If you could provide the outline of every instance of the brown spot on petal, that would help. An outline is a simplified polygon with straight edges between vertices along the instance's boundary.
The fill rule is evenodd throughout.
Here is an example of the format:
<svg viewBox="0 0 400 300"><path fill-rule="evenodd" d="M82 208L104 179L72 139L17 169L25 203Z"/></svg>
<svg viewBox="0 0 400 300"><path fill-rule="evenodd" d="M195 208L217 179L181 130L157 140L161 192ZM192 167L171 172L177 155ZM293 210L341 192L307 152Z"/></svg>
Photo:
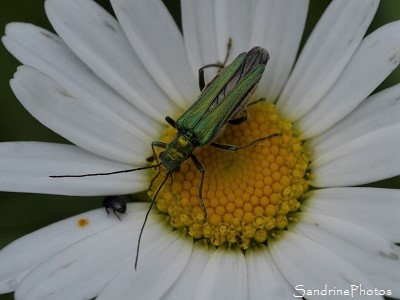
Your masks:
<svg viewBox="0 0 400 300"><path fill-rule="evenodd" d="M89 220L85 218L82 218L78 220L77 223L78 227L83 228L89 225Z"/></svg>

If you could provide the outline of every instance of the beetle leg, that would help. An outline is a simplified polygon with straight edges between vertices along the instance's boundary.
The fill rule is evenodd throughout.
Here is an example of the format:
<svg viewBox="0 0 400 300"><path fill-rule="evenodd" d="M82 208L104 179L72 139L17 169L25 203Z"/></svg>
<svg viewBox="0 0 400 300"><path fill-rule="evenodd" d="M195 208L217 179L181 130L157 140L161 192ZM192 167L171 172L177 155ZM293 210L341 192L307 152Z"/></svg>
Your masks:
<svg viewBox="0 0 400 300"><path fill-rule="evenodd" d="M201 92L204 88L206 84L205 83L204 69L211 67L216 67L220 69L222 69L225 65L221 63L216 63L212 64L209 64L205 65L199 69L199 87Z"/></svg>
<svg viewBox="0 0 400 300"><path fill-rule="evenodd" d="M191 153L191 158L199 172L201 173L201 179L199 189L199 201L202 209L205 215L205 218L207 218L207 213L203 200L202 194L203 186L205 171L204 167L203 167L198 159L192 154Z"/></svg>
<svg viewBox="0 0 400 300"><path fill-rule="evenodd" d="M155 180L159 175L161 171L161 169L159 169L157 173L152 179L149 186L149 190L151 190L152 187Z"/></svg>
<svg viewBox="0 0 400 300"><path fill-rule="evenodd" d="M228 39L226 57L222 63L218 62L213 64L209 64L205 65L199 69L199 87L201 92L204 88L206 84L205 83L204 69L211 67L216 67L220 69L220 70L226 66L230 53L232 46L232 39L230 38Z"/></svg>
<svg viewBox="0 0 400 300"><path fill-rule="evenodd" d="M279 133L275 133L264 137L259 138L245 145L241 146L232 145L228 144L220 144L212 142L211 145L217 148L230 151L236 151L248 148L249 147L250 147L258 142L271 138L276 136L280 136L283 134Z"/></svg>
<svg viewBox="0 0 400 300"><path fill-rule="evenodd" d="M227 63L228 59L229 58L232 47L232 38L229 38L228 41L227 46L227 50L225 58L223 63L224 67Z"/></svg>
<svg viewBox="0 0 400 300"><path fill-rule="evenodd" d="M119 216L119 214L118 216L115 210L113 210L115 216L122 222L121 218Z"/></svg>
<svg viewBox="0 0 400 300"><path fill-rule="evenodd" d="M161 148L165 149L167 146L168 145L164 143L159 141L153 141L151 144L153 155L153 156L156 160L157 163L159 163L155 150L155 147Z"/></svg>
<svg viewBox="0 0 400 300"><path fill-rule="evenodd" d="M147 158L146 159L147 162L153 162L155 159L154 155L151 156Z"/></svg>
<svg viewBox="0 0 400 300"><path fill-rule="evenodd" d="M239 125L247 121L248 119L248 111L246 110L244 110L244 115L241 116L230 120L229 121L228 120L229 124L234 125Z"/></svg>
<svg viewBox="0 0 400 300"><path fill-rule="evenodd" d="M166 122L174 128L176 128L176 124L175 119L174 121L171 117L167 116L166 115L165 121L166 119Z"/></svg>
<svg viewBox="0 0 400 300"><path fill-rule="evenodd" d="M256 100L252 102L251 101L248 105L247 103L247 106L253 105L266 100L266 98L260 98Z"/></svg>

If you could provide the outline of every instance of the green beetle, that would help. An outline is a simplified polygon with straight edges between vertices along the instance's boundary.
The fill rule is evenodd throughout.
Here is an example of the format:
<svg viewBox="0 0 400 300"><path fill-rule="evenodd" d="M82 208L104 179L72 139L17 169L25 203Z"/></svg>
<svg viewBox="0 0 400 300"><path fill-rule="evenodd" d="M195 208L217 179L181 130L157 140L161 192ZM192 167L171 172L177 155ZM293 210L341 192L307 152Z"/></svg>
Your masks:
<svg viewBox="0 0 400 300"><path fill-rule="evenodd" d="M263 47L254 47L248 52L244 52L237 56L232 63L222 68L220 72L205 86L204 69L208 67L222 67L222 64L212 64L202 67L199 71L199 84L201 92L197 100L175 121L169 116L165 117L166 122L178 131L173 141L167 144L159 141L153 141L151 144L154 157L158 163L149 166L112 172L77 175L63 175L49 176L53 178L98 176L132 172L145 169L165 167L167 173L157 190L152 200L139 235L135 265L136 270L138 259L141 237L149 214L162 187L172 174L179 171L181 164L190 157L201 175L201 180L199 188L199 198L200 204L206 217L206 211L202 197L202 193L205 170L193 152L198 147L209 145L231 151L235 151L249 147L259 141L267 139L281 134L277 133L257 139L248 144L240 146L221 144L213 142L222 132L227 123L238 124L247 121L247 115L240 115L248 104L251 96L254 92L264 72L269 56L268 52ZM155 151L155 147L166 149L160 153L158 159ZM159 175L160 170L153 180Z"/></svg>
<svg viewBox="0 0 400 300"><path fill-rule="evenodd" d="M198 159L194 156L193 152L196 148L210 144L214 146L225 150L234 151L248 147L259 141L278 135L274 134L260 138L244 146L227 145L219 144L212 142L222 133L226 123L239 124L247 120L247 116L238 116L247 105L249 100L262 76L269 58L268 52L263 47L254 47L248 52L244 52L237 56L233 62L225 67L205 86L204 81L204 69L211 66L221 66L217 64L206 65L199 70L199 82L201 93L198 98L182 115L176 122L169 115L165 119L167 123L177 129L177 134L174 140L168 144L156 140L151 143L154 157L158 164L137 168L105 173L99 173L79 175L58 175L49 177L55 178L96 176L117 174L164 166L167 171L167 175L158 189L152 202L152 206L160 190L167 180L173 173L178 172L182 163L190 157L202 175L199 190L199 198L202 209L206 215L205 207L202 198L202 190L205 171ZM155 147L166 149L156 158Z"/></svg>

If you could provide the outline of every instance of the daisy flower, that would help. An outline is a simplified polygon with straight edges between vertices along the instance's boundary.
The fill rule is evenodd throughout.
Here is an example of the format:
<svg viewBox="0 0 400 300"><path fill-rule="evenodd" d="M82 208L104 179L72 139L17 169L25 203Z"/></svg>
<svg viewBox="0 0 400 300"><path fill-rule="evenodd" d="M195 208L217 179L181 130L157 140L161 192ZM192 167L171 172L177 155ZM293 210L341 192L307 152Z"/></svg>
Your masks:
<svg viewBox="0 0 400 300"><path fill-rule="evenodd" d="M197 148L194 153L206 170L203 191L207 215L205 220L199 202L200 173L189 159L161 190L143 233L137 271L134 267L138 237L149 202L128 203L126 214L120 214L121 221L101 208L63 220L18 239L0 251L0 293L14 292L17 299L231 299L289 299L303 296L311 300L327 293L328 298L344 297L381 298L385 296L400 297L400 249L395 243L400 241L400 191L356 186L399 175L400 84L370 95L383 80L398 66L400 57L400 22L390 23L365 36L379 3L375 0L332 1L313 31L295 62L308 10L308 0L212 1L182 0L182 34L160 0L111 0L116 19L92 0L45 0L46 13L57 35L31 24L10 23L2 40L6 48L22 63L11 81L11 88L24 107L39 121L75 145L36 142L5 142L0 144L0 191L87 196L132 194L147 190L157 171L148 170L114 175L77 178L50 178L54 175L110 172L144 166L151 153L151 141L171 142L177 132L164 121L165 116L179 117L198 97L197 75L199 67L225 59L228 39L233 40L229 60L257 45L268 49L271 59L252 99L266 99L248 107L249 119L238 126L228 125L217 141L224 144L244 145L260 137L275 133L281 134L234 153L209 146ZM153 197L163 178L162 173L152 184L148 194Z"/></svg>

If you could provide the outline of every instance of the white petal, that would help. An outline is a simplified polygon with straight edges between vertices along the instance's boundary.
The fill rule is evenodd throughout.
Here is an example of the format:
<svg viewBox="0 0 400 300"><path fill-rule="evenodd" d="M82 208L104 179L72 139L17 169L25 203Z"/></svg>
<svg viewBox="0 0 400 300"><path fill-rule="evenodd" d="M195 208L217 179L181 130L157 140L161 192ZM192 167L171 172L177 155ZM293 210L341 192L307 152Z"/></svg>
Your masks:
<svg viewBox="0 0 400 300"><path fill-rule="evenodd" d="M219 247L214 253L206 267L199 281L196 289L193 295L195 300L196 299L247 299L247 274L244 256L240 249L226 249L223 247Z"/></svg>
<svg viewBox="0 0 400 300"><path fill-rule="evenodd" d="M162 299L172 299L170 300L179 299L189 299L193 297L193 293L205 268L209 261L215 250L213 247L205 245L203 241L200 240L194 244L192 253L189 261L185 268L176 282Z"/></svg>
<svg viewBox="0 0 400 300"><path fill-rule="evenodd" d="M357 108L346 117L325 132L307 141L307 148L312 150L316 156L322 155L322 154L349 142L354 139L363 135L384 127L399 123L400 107L400 84L384 90L371 96L360 104Z"/></svg>
<svg viewBox="0 0 400 300"><path fill-rule="evenodd" d="M251 50L250 39L253 19L251 1L233 0L223 0L219 1L215 1L215 26L217 42L218 55L222 62L226 56L227 48L227 44L230 37L232 39L232 43L230 55L230 61L242 52Z"/></svg>
<svg viewBox="0 0 400 300"><path fill-rule="evenodd" d="M10 83L13 91L25 108L44 125L66 138L75 144L89 151L114 160L126 163L143 163L146 155L151 153L150 146L151 138L123 119L114 112L101 104L93 102L88 98L77 98L51 78L30 67L20 66Z"/></svg>
<svg viewBox="0 0 400 300"><path fill-rule="evenodd" d="M400 36L398 33L400 30L400 20L386 25L376 30L365 38L360 45L334 85L323 99L309 112L295 124L301 129L303 137L307 139L323 132L342 119L354 109L359 104L399 65L400 59ZM317 75L321 78L321 73Z"/></svg>
<svg viewBox="0 0 400 300"><path fill-rule="evenodd" d="M96 233L120 224L121 223L118 219L111 217L107 217L105 210L103 208L83 213L58 222L27 235L15 241L4 248L0 252L0 293L12 292L20 282L31 269L39 265L56 253L69 246ZM148 209L148 204L129 204L127 214L138 211L142 211ZM79 226L80 220L86 220L89 222L84 226ZM125 215L121 217L125 220Z"/></svg>
<svg viewBox="0 0 400 300"><path fill-rule="evenodd" d="M301 294L301 289L322 290L327 286L332 289L351 289L351 285L362 285L362 288L367 290L375 288L362 273L342 258L332 251L311 240L291 232L286 231L282 231L278 233L279 239L270 241L269 246L271 254L277 265L285 277L289 282ZM308 295L302 295L308 299L321 299L320 296ZM354 298L362 298L358 293L354 293ZM381 297L375 296L370 296L371 299L382 299Z"/></svg>
<svg viewBox="0 0 400 300"><path fill-rule="evenodd" d="M108 282L125 266L129 266L134 273L134 266L135 246L143 219L145 214L145 210L137 211L131 211L135 208L134 204L130 209L130 213L123 215L122 221L114 220L116 224L112 227L93 234L71 245L48 259L30 272L24 279L18 287L15 294L17 299L91 299L100 293ZM151 218L148 227L153 231L165 233L165 227L160 225L162 220L159 215ZM103 218L107 219L104 211Z"/></svg>
<svg viewBox="0 0 400 300"><path fill-rule="evenodd" d="M357 138L330 151L316 157L309 166L313 174L312 185L318 187L352 186L376 181L392 177L400 174L400 161L398 149L400 149L400 140L396 138L400 135L400 123L376 130Z"/></svg>
<svg viewBox="0 0 400 300"><path fill-rule="evenodd" d="M138 269L136 272L132 265L127 265L110 283L97 298L98 300L111 299L124 299L128 300L133 299L160 299L173 284L180 275L185 267L190 257L192 251L193 243L191 239L182 237L182 234L177 231L166 234L164 229L164 233L152 236L152 243L148 240L147 245L143 245L139 259Z"/></svg>
<svg viewBox="0 0 400 300"><path fill-rule="evenodd" d="M310 212L320 214L327 215L353 223L357 224L377 233L392 242L400 242L400 220L399 216L400 206L400 191L395 189L364 188L352 187L350 188L335 188L314 190L309 193L308 200L303 202L301 208L302 212Z"/></svg>
<svg viewBox="0 0 400 300"><path fill-rule="evenodd" d="M93 195L115 195L128 194L146 189L148 185L148 179L140 172L136 172L103 176L98 176L78 178L50 178L49 176L57 175L82 174L117 171L132 168L131 166L122 164L99 157L79 148L75 146L48 143L26 142L11 142L7 143L0 143L0 190L5 191L39 193L69 195L80 195L84 196Z"/></svg>
<svg viewBox="0 0 400 300"><path fill-rule="evenodd" d="M156 136L160 130L158 122L148 116L131 105L94 74L90 69L79 60L58 36L46 30L31 24L21 23L12 23L7 25L6 30L6 35L2 40L7 49L24 64L35 68L52 78L78 98L90 99L94 102L98 102L115 112L125 120L138 127L142 131L151 136Z"/></svg>
<svg viewBox="0 0 400 300"><path fill-rule="evenodd" d="M190 299L193 295L193 291L195 290L201 276L215 250L214 247L206 246L203 241L197 241L193 246L193 251L191 255L188 263L182 273L178 279L170 289L163 297L163 299Z"/></svg>
<svg viewBox="0 0 400 300"><path fill-rule="evenodd" d="M298 294L289 284L283 276L279 269L276 265L267 247L261 244L260 249L248 249L245 256L247 269L249 298L250 300L265 299L291 299L294 294Z"/></svg>
<svg viewBox="0 0 400 300"><path fill-rule="evenodd" d="M118 22L107 12L94 2L90 0L47 0L45 3L46 13L51 23L59 35L79 58L83 61L101 78L117 92L134 105L140 108L148 114L155 116L161 121L167 114L176 113L175 107L149 74L133 50Z"/></svg>
<svg viewBox="0 0 400 300"><path fill-rule="evenodd" d="M274 102L286 82L295 60L300 43L306 19L308 8L308 0L293 1L289 0L259 0L257 3L254 17L251 41L252 46L258 45L266 48L271 56L265 72L255 93L254 99L257 99L262 97L266 98L268 102Z"/></svg>
<svg viewBox="0 0 400 300"><path fill-rule="evenodd" d="M116 1L111 1L115 13L135 51L142 61L148 71L171 99L177 103L185 105L192 103L198 93L198 88L187 58L185 50L182 36L177 26L162 2L157 0L137 1L131 1L120 0Z"/></svg>
<svg viewBox="0 0 400 300"><path fill-rule="evenodd" d="M365 276L371 281L376 288L384 290L391 290L393 298L400 296L400 287L398 284L400 281L400 247L388 241L379 235L361 226L325 215L306 213L301 213L296 215L299 219L298 223L289 226L289 230L308 238L335 252L360 270L364 272Z"/></svg>
<svg viewBox="0 0 400 300"><path fill-rule="evenodd" d="M301 117L315 106L327 92L338 78L350 59L360 42L373 18L379 3L377 0L358 0L354 1L338 0L332 2L323 15L309 38L283 91L278 101L277 108L282 111L284 115L290 118L294 121Z"/></svg>
<svg viewBox="0 0 400 300"><path fill-rule="evenodd" d="M181 0L182 21L183 33L187 56L192 69L193 75L197 78L199 68L207 64L214 63L218 61L223 61L225 57L219 57L217 49L217 40L215 26L215 0L205 0L201 1L195 0ZM215 75L217 70L213 70Z"/></svg>

